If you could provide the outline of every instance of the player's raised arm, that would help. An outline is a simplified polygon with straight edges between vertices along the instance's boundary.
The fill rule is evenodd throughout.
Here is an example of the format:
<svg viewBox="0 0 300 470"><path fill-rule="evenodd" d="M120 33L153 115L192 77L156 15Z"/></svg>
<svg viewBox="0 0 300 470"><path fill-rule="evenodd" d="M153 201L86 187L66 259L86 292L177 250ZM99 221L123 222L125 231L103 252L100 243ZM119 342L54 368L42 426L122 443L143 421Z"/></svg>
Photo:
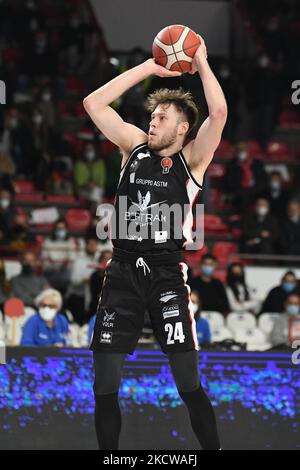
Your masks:
<svg viewBox="0 0 300 470"><path fill-rule="evenodd" d="M207 61L207 53L205 43L200 35L201 43L193 59L192 70L190 73L198 72L202 81L206 100L208 107L209 115L200 128L195 139L186 146L186 155L189 162L190 166L203 175L206 169L213 157L214 153L220 142L223 129L227 119L227 104L221 87L211 69Z"/></svg>
<svg viewBox="0 0 300 470"><path fill-rule="evenodd" d="M177 72L172 72L156 64L153 59L149 59L141 64L123 73L87 96L83 101L84 108L96 125L107 138L118 146L126 154L130 153L133 147L143 142L147 141L147 134L137 127L124 121L109 105L120 97L132 87L149 76L153 74L163 77L171 77L181 75Z"/></svg>

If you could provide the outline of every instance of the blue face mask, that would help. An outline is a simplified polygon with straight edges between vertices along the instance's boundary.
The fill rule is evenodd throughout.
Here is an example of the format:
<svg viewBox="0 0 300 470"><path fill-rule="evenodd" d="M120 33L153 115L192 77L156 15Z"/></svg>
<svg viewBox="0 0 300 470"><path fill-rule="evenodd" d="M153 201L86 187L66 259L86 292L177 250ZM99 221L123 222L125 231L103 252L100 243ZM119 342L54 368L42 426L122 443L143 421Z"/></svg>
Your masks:
<svg viewBox="0 0 300 470"><path fill-rule="evenodd" d="M203 274L207 276L211 276L214 272L215 271L215 267L214 266L202 265L201 266L201 270Z"/></svg>
<svg viewBox="0 0 300 470"><path fill-rule="evenodd" d="M289 315L296 316L300 314L300 309L298 305L294 304L289 304L288 306L287 304L286 310Z"/></svg>
<svg viewBox="0 0 300 470"><path fill-rule="evenodd" d="M282 284L282 288L288 293L289 293L295 289L295 284L291 282L283 282Z"/></svg>

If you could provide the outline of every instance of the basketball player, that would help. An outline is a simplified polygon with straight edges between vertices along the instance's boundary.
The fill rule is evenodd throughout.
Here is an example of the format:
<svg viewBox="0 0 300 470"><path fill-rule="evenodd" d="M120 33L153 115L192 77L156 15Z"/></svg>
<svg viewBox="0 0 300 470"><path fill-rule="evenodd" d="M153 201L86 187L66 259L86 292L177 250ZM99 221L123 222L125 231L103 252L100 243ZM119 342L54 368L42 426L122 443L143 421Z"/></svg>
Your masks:
<svg viewBox="0 0 300 470"><path fill-rule="evenodd" d="M152 239L135 236L113 239L114 248L112 258L107 264L105 281L100 299L91 347L94 353L95 380L94 384L95 404L95 425L100 450L117 450L121 427L121 415L118 400L118 393L125 356L134 352L143 324L145 309L149 312L155 334L163 352L168 356L172 373L180 396L188 409L193 430L203 449L208 450L220 450L220 445L213 408L201 385L198 370L198 346L190 296L190 289L186 282L187 267L182 261L182 253L188 240L192 222L189 216L182 227L182 239L173 238L174 229L172 225L168 234L158 231ZM125 225L133 220L141 226L151 224L151 217L146 210L163 202L169 204L193 204L201 192L204 174L220 141L227 115L226 101L219 83L208 65L205 41L201 38L201 43L193 59L191 73L198 72L203 84L209 115L199 129L195 139L186 144L187 136L197 123L198 111L190 93L180 90L159 90L148 97L151 116L148 134L132 124L127 123L109 106L130 88L151 75L162 77L175 77L181 73L169 71L150 59L120 75L92 93L84 99L84 106L93 121L105 136L120 148L123 156L119 183L115 200L116 212ZM124 210L119 202L121 196L127 196L131 208Z"/></svg>

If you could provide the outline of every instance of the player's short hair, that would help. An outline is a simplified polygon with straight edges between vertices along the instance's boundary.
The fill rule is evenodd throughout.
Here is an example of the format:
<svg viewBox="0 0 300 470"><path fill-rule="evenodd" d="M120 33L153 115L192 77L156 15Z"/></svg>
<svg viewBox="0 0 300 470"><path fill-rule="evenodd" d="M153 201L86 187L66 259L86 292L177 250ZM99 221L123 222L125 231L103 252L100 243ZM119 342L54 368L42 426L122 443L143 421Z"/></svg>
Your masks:
<svg viewBox="0 0 300 470"><path fill-rule="evenodd" d="M168 88L159 89L149 95L147 101L147 107L148 111L152 113L158 105L163 104L173 104L178 111L183 113L189 123L189 127L188 134L195 128L198 122L199 118L199 112L192 95L191 92L187 91L180 87L179 89L166 89Z"/></svg>

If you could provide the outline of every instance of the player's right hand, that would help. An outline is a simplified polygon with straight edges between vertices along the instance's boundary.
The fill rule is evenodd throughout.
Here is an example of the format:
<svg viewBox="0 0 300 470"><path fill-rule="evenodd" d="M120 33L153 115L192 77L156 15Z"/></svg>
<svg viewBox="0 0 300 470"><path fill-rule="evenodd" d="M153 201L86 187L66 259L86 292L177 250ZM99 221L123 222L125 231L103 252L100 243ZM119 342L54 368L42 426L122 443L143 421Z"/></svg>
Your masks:
<svg viewBox="0 0 300 470"><path fill-rule="evenodd" d="M180 72L175 71L171 71L162 66L158 64L157 65L155 61L152 57L152 59L148 59L146 62L149 67L150 73L163 78L177 77L182 75L182 73Z"/></svg>

